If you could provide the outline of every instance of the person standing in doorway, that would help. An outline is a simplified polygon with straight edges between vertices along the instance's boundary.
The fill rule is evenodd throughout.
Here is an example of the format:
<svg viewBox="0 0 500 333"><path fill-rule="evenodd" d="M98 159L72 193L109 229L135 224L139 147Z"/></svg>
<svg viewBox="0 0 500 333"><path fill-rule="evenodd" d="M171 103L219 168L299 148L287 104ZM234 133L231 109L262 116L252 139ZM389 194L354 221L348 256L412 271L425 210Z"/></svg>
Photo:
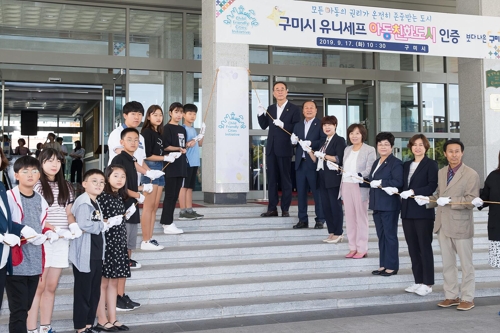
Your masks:
<svg viewBox="0 0 500 333"><path fill-rule="evenodd" d="M21 156L27 155L31 155L31 153L28 147L25 147L26 143L26 141L22 138L21 137L18 141L18 147L16 147L14 151L14 155L23 155Z"/></svg>
<svg viewBox="0 0 500 333"><path fill-rule="evenodd" d="M58 137L56 140L57 144L58 142L61 147L61 149L60 153L62 156L62 163L61 168L63 172L63 175L66 175L66 156L68 156L68 151L66 146L64 145L63 144L63 139L62 137Z"/></svg>
<svg viewBox="0 0 500 333"><path fill-rule="evenodd" d="M278 216L277 206L279 201L278 190L278 181L280 180L282 192L281 203L282 217L289 217L289 209L292 197L291 166L291 161L293 154L293 149L288 132L292 132L296 123L300 122L300 108L289 102L287 99L288 90L285 82L278 81L273 84L273 95L276 100L276 104L269 106L267 110L259 103L258 121L261 128L265 130L269 127L266 149L268 180L269 202L267 212L261 214L262 217Z"/></svg>
<svg viewBox="0 0 500 333"><path fill-rule="evenodd" d="M308 206L308 190L311 189L314 198L316 218L315 229L322 229L325 219L321 202L320 192L317 186L317 178L316 165L308 154L310 150L318 150L323 142L326 140L326 134L322 131L321 121L316 117L317 113L317 104L313 100L304 102L302 107L304 118L303 122L298 122L294 127L293 133L291 137L291 144L296 145L295 162L296 178L298 197L298 216L299 220L297 224L293 226L294 229L309 228L308 216L307 212Z"/></svg>
<svg viewBox="0 0 500 333"><path fill-rule="evenodd" d="M43 145L43 149L51 148L56 150L59 152L61 152L61 147L59 143L55 141L56 137L57 136L53 133L49 133L47 137L46 141Z"/></svg>
<svg viewBox="0 0 500 333"><path fill-rule="evenodd" d="M71 183L75 183L75 181L80 184L82 183L83 160L83 159L85 155L85 150L81 145L81 141L77 140L74 143L75 147L72 153L68 154L72 158L71 169L70 179Z"/></svg>

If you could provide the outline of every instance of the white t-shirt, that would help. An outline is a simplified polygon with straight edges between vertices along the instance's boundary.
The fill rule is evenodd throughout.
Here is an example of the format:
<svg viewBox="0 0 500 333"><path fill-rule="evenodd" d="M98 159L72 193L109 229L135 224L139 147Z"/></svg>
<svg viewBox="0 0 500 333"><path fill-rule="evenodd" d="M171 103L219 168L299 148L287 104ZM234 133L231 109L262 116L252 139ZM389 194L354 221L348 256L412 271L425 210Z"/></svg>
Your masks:
<svg viewBox="0 0 500 333"><path fill-rule="evenodd" d="M351 151L351 152L345 162L343 167L344 171L347 171L356 174L358 173L356 169L357 165L357 159L359 155L359 150L357 151ZM342 179L342 182L351 183L357 183L351 178L353 177L346 177L344 172Z"/></svg>
<svg viewBox="0 0 500 333"><path fill-rule="evenodd" d="M116 155L115 149L123 149L123 147L120 143L121 137L121 133L126 127L125 123L117 128L113 130L109 136L108 140L109 156L108 167L111 163L111 162ZM134 152L134 156L136 159L138 164L142 166L143 161L146 157L144 140L143 136L139 134L139 145L138 149Z"/></svg>

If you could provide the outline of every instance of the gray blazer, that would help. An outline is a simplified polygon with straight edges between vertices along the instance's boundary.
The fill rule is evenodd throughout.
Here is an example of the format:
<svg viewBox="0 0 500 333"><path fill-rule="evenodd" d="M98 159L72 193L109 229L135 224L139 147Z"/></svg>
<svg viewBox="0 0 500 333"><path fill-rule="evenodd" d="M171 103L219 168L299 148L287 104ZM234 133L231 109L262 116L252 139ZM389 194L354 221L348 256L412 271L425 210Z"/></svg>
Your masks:
<svg viewBox="0 0 500 333"><path fill-rule="evenodd" d="M376 155L375 148L364 143L363 144L359 151L358 157L356 161L356 172L364 178L368 177L371 170L372 166L376 159ZM360 187L362 201L367 201L369 198L370 187ZM344 151L343 162L344 167L347 159L352 151L353 147L352 145L346 147ZM342 184L341 182L339 194L339 198L341 192Z"/></svg>
<svg viewBox="0 0 500 333"><path fill-rule="evenodd" d="M463 163L457 171L450 183L447 186L447 178L448 166L441 168L438 173L438 186L435 195L430 197L430 200L436 200L440 197L450 197L452 203L469 202L469 204L463 204L439 206L434 202L429 203L426 207L430 208L437 207L434 231L436 233L440 230L449 238L465 239L472 238L474 234L473 210L474 206L470 203L474 198L479 197L480 182L477 172Z"/></svg>
<svg viewBox="0 0 500 333"><path fill-rule="evenodd" d="M71 241L69 248L69 259L76 267L81 272L86 273L90 273L91 234L99 234L103 228L102 213L101 216L101 221L97 223L91 220L92 214L95 210L94 206L93 206L87 193L83 193L74 202L71 210L80 228L83 232L82 236ZM103 249L102 258L104 261L104 254L106 245L104 233L102 233L103 241ZM101 209L97 203L100 211Z"/></svg>

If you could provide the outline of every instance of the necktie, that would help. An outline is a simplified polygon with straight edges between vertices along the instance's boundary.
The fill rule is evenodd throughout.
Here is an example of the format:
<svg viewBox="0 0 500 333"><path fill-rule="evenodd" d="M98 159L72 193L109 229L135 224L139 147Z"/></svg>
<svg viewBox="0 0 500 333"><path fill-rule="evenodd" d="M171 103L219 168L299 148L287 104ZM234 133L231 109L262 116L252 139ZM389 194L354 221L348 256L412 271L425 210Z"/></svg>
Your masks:
<svg viewBox="0 0 500 333"><path fill-rule="evenodd" d="M452 169L450 168L448 169L447 180L447 186L453 178L454 174Z"/></svg>

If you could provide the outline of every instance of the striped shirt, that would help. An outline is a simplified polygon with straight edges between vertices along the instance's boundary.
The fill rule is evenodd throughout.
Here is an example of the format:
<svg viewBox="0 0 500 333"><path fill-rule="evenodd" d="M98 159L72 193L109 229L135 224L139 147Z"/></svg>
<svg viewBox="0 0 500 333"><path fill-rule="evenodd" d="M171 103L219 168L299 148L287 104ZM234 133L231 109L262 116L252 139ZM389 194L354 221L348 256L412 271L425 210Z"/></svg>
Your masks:
<svg viewBox="0 0 500 333"><path fill-rule="evenodd" d="M59 227L62 229L68 229L68 220L65 206L60 206L58 202L59 187L57 186L57 182L49 182L48 183L52 191L53 196L54 200L53 204L48 208L48 213L46 221L55 227ZM75 200L73 191L70 184L66 181L66 184L70 190L69 200L68 200L67 204L72 204ZM40 195L44 196L40 179L34 186L34 190L40 194Z"/></svg>

